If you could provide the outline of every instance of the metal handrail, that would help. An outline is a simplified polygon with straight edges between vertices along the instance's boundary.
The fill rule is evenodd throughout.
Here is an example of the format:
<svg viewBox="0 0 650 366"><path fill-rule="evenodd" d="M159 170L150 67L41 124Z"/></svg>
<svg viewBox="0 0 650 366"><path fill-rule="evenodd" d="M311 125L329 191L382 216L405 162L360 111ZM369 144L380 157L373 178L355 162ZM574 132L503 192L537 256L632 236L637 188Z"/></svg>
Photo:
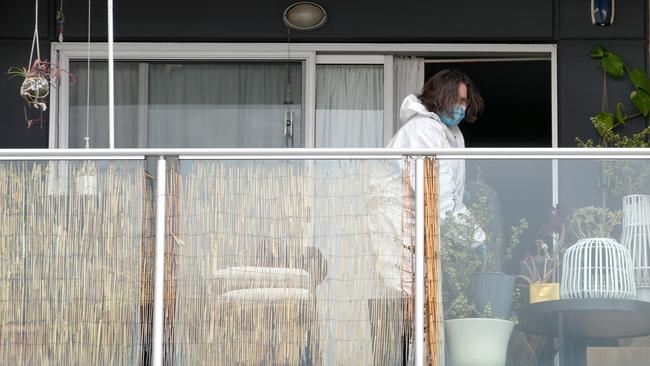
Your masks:
<svg viewBox="0 0 650 366"><path fill-rule="evenodd" d="M416 366L424 365L424 204L423 156L432 156L438 159L496 159L500 160L519 159L646 159L650 158L650 149L633 148L627 149L569 148L508 148L504 149L488 148L446 149L286 149L237 149L156 148L150 149L12 149L0 150L0 161L21 160L106 160L143 159L147 157L158 157L156 200L156 248L155 252L153 344L153 365L162 365L164 323L163 312L165 233L165 183L166 167L164 157L177 156L183 159L240 159L244 160L265 159L299 160L314 159L397 159L407 156L417 157L415 177L416 212L415 299L416 306L414 317Z"/></svg>
<svg viewBox="0 0 650 366"><path fill-rule="evenodd" d="M0 160L69 159L73 158L84 159L108 159L143 158L147 156L179 156L183 159L265 159L276 158L281 159L338 158L342 159L351 158L397 158L405 156L435 156L441 159L579 159L622 158L641 159L650 158L650 149L640 148L472 148L459 149L455 148L421 149L356 148L355 148L128 148L124 149L0 149Z"/></svg>

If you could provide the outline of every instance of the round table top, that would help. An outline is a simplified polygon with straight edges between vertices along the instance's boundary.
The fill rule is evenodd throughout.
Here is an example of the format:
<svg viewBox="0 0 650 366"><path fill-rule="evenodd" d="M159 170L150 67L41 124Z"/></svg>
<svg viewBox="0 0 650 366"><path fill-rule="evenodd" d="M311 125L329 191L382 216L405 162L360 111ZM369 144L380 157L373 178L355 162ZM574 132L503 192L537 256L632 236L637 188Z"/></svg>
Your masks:
<svg viewBox="0 0 650 366"><path fill-rule="evenodd" d="M536 334L554 336L558 336L558 314L563 312L564 330L564 336L587 338L626 338L650 335L650 302L634 300L614 299L563 299L559 300L541 302L522 306L519 310L519 322L516 328L522 331Z"/></svg>

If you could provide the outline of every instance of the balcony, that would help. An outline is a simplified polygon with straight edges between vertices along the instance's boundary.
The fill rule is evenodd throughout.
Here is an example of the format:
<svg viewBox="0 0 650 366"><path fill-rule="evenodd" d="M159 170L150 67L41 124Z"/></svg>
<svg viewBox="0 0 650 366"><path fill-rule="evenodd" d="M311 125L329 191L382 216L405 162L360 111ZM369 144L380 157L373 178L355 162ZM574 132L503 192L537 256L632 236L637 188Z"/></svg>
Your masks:
<svg viewBox="0 0 650 366"><path fill-rule="evenodd" d="M458 339L453 319L482 320L506 326L502 365L532 365L601 365L612 357L622 366L648 352L650 328L650 263L650 195L650 155L644 150L538 149L490 149L410 151L378 149L178 149L3 150L0 157L0 364L291 365L353 365L452 364L455 347L466 353L496 339L500 328L481 328L472 335L487 336L487 340ZM510 278L513 287L505 291L505 311L494 298L482 299L479 272ZM557 283L554 289L540 291L530 284ZM462 185L461 169L465 171L463 195L450 188ZM575 243L584 243L584 252L574 252Z"/></svg>

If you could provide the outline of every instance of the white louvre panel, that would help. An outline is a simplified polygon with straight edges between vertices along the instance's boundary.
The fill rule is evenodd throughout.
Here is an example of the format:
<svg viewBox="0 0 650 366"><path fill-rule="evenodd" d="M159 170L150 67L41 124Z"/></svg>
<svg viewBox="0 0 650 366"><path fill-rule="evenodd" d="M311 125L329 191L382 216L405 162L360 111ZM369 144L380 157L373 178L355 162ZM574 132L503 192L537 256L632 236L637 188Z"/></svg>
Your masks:
<svg viewBox="0 0 650 366"><path fill-rule="evenodd" d="M631 195L623 197L623 209L624 213L623 222L623 226L622 243L630 252L632 260L636 285L640 287L650 287L650 195Z"/></svg>
<svg viewBox="0 0 650 366"><path fill-rule="evenodd" d="M580 240L564 253L561 286L561 298L565 299L578 298L604 298L633 299L637 296L633 274L631 257L628 250L614 239L608 238L589 238Z"/></svg>

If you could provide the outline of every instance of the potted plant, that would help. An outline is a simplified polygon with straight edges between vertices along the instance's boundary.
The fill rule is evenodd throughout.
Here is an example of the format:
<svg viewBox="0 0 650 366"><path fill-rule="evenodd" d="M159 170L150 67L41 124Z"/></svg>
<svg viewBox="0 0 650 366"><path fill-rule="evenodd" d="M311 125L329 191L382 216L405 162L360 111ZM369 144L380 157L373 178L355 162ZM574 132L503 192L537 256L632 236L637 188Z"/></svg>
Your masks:
<svg viewBox="0 0 650 366"><path fill-rule="evenodd" d="M530 303L534 303L543 301L556 300L560 298L559 274L561 259L566 247L566 243L567 229L571 211L564 209L561 205L556 205L552 208L548 221L544 226L541 235L552 237L552 246L550 246L542 239L535 240L534 244L530 247L525 256L520 262L520 273L518 277L522 279L528 284L529 290L529 299Z"/></svg>
<svg viewBox="0 0 650 366"><path fill-rule="evenodd" d="M458 366L505 366L509 338L514 326L509 312L506 316L496 316L492 302L478 304L474 301L476 297L472 292L472 283L476 283L475 274L487 270L495 270L500 271L503 260L497 257L501 252L506 252L505 256L511 256L513 248L525 227L525 221L513 231L513 237L509 245L502 250L497 249L500 243L489 229L485 231L487 240L484 245L476 247L475 234L478 227L487 228L493 214L488 210L489 204L485 191L478 189L478 199L469 207L472 214L455 218L450 212L441 221L441 257L443 273L443 297L445 308L445 326L447 349L451 364ZM513 285L507 297L510 306L513 300Z"/></svg>
<svg viewBox="0 0 650 366"><path fill-rule="evenodd" d="M510 318L512 307L512 298L515 285L516 276L504 273L504 269L512 259L513 253L520 242L520 237L528 225L525 219L521 219L516 226L511 227L509 242L503 239L502 224L498 217L499 208L497 196L482 178L479 169L475 179L468 183L476 199L471 200L470 208L472 225L479 227L485 234L485 241L476 248L480 261L480 267L471 275L471 284L470 299L480 310L489 307L493 317L504 319Z"/></svg>
<svg viewBox="0 0 650 366"><path fill-rule="evenodd" d="M529 252L520 262L520 273L519 278L523 278L529 285L529 292L530 303L533 303L552 300L556 300L560 298L559 284L553 280L556 266L557 263L549 252L548 244L541 240L536 240L533 253Z"/></svg>
<svg viewBox="0 0 650 366"><path fill-rule="evenodd" d="M619 55L607 50L600 43L591 50L591 57L598 60L603 72L603 103L600 112L590 119L601 139L597 145L591 140L576 139L578 146L589 147L612 147L645 148L649 147L650 128L647 123L650 112L650 80L641 68L630 69ZM600 182L603 198L603 206L607 206L613 198L623 202L623 210L625 214L621 244L629 250L632 258L639 299L650 301L650 271L648 267L649 260L647 254L650 250L650 239L646 231L650 226L650 219L645 218L641 222L635 214L649 210L646 203L650 194L650 163L644 159L627 160L606 160L599 163L602 172ZM632 86L630 99L638 111L627 115L622 103L616 102L615 114L608 111L607 78L621 78L626 75ZM640 120L644 128L639 132L628 136L622 135L617 131L618 127L626 125L629 120Z"/></svg>
<svg viewBox="0 0 650 366"><path fill-rule="evenodd" d="M621 224L622 216L622 211L610 211L608 208L589 206L580 208L574 210L571 216L570 227L570 231L575 235L577 239L600 238L610 238L611 234L615 226Z"/></svg>

